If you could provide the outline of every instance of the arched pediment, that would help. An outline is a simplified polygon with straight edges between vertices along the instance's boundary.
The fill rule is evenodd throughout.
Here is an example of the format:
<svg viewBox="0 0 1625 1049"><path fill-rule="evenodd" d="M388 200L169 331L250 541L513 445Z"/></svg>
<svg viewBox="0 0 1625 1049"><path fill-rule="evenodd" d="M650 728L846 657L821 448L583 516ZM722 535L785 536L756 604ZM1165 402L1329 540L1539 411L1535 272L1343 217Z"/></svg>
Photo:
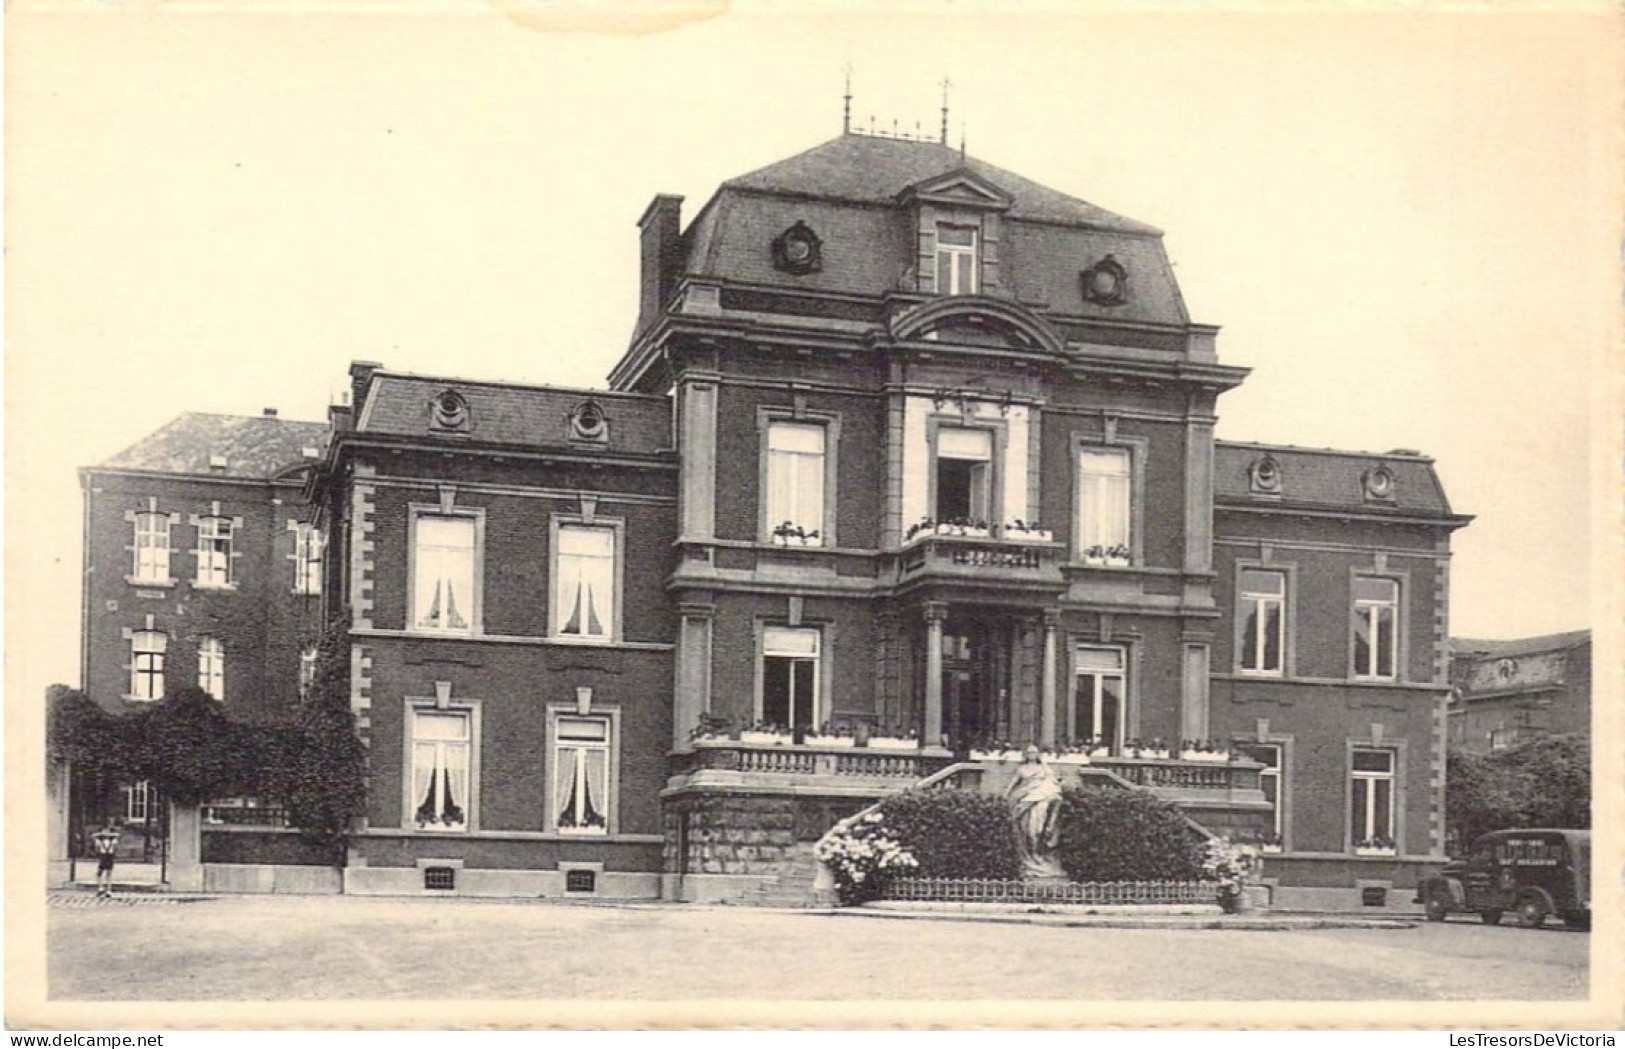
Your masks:
<svg viewBox="0 0 1625 1049"><path fill-rule="evenodd" d="M1043 351L1058 354L1063 350L1062 341L1050 325L1033 312L1007 300L977 295L957 295L938 298L897 314L890 321L888 333L897 340L934 339L939 341Z"/></svg>

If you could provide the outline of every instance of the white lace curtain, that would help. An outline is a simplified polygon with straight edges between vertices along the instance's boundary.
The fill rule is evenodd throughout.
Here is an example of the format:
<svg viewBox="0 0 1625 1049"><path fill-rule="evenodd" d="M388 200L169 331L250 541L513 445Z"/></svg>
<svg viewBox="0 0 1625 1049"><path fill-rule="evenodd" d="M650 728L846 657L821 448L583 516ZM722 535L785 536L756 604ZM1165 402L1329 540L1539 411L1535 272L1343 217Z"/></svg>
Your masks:
<svg viewBox="0 0 1625 1049"><path fill-rule="evenodd" d="M570 636L608 638L611 634L613 622L614 554L614 534L608 528L562 527L558 534L556 601L559 633Z"/></svg>

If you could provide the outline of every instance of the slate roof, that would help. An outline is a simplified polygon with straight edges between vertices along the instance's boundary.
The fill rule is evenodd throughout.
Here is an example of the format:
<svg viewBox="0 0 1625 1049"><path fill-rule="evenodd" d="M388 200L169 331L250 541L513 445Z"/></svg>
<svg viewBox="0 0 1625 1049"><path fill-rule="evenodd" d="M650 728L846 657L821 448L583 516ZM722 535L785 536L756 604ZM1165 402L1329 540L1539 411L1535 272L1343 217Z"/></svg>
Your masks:
<svg viewBox="0 0 1625 1049"><path fill-rule="evenodd" d="M1430 459L1413 453L1379 454L1221 441L1215 443L1214 499L1220 505L1273 506L1384 512L1433 517L1452 516L1452 511ZM1267 453L1280 465L1280 497L1259 495L1251 492L1250 467ZM1390 505L1368 502L1364 495L1364 474L1379 464L1385 465L1394 475L1394 500Z"/></svg>
<svg viewBox="0 0 1625 1049"><path fill-rule="evenodd" d="M327 424L268 416L244 416L193 412L184 414L100 464L95 469L137 471L266 481L298 466L316 461L304 455L307 447L324 452L330 431ZM215 456L224 456L224 467L210 465Z"/></svg>
<svg viewBox="0 0 1625 1049"><path fill-rule="evenodd" d="M919 261L912 209L899 205L899 195L912 186L963 171L1008 196L999 261L1000 293L1065 314L1119 320L1181 324L1189 322L1159 231L940 144L847 134L779 162L724 182L684 232L685 272L700 277L801 290L872 296L914 286L912 272ZM822 267L813 273L791 275L776 269L769 249L774 236L798 221L807 223L822 241ZM1130 293L1125 302L1108 306L1083 299L1081 272L1109 254L1128 271Z"/></svg>
<svg viewBox="0 0 1625 1049"><path fill-rule="evenodd" d="M724 187L778 193L795 193L835 200L869 203L889 203L905 189L934 176L965 169L1000 188L1013 199L1008 214L1010 218L1094 226L1101 229L1160 236L1157 228L1120 216L939 143L846 134L794 156L722 183Z"/></svg>
<svg viewBox="0 0 1625 1049"><path fill-rule="evenodd" d="M1452 655L1459 657L1473 657L1500 658L1524 656L1573 648L1590 642L1591 630L1578 630L1533 637L1502 640L1482 639L1452 638L1449 642Z"/></svg>
<svg viewBox="0 0 1625 1049"><path fill-rule="evenodd" d="M357 433L458 440L465 438L473 443L556 448L644 455L672 451L672 422L670 402L662 397L595 390L494 382L375 371L356 424ZM467 435L454 435L432 429L432 401L449 388L460 394L469 406ZM597 402L609 424L608 444L593 444L570 440L570 413L588 399Z"/></svg>

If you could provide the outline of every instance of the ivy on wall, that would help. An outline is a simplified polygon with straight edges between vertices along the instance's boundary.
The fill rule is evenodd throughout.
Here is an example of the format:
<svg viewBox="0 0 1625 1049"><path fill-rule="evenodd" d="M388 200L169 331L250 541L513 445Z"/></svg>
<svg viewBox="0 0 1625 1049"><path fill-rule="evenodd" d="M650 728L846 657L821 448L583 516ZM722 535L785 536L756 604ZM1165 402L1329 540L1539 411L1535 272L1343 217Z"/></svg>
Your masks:
<svg viewBox="0 0 1625 1049"><path fill-rule="evenodd" d="M291 824L308 840L342 847L352 820L365 812L365 748L357 735L349 695L349 658L346 622L331 626L318 648L315 680L300 701L293 724L247 724L227 718L223 705L199 687L179 687L151 705L122 716L108 713L81 691L55 690L48 718L48 752L54 759L70 761L79 770L131 780L146 780L178 803L195 804L222 797L247 794L283 804Z"/></svg>

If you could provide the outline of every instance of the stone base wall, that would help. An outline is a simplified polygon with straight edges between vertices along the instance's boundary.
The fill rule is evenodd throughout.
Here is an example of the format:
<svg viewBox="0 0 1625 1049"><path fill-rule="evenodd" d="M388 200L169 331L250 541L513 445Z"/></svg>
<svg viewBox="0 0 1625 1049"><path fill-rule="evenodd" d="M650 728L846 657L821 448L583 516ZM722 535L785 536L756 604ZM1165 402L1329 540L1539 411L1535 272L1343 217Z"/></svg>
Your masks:
<svg viewBox="0 0 1625 1049"><path fill-rule="evenodd" d="M792 797L717 795L689 799L669 806L665 815L665 869L693 875L748 875L771 876L785 865L796 842L796 800ZM679 853L686 846L686 857Z"/></svg>
<svg viewBox="0 0 1625 1049"><path fill-rule="evenodd" d="M661 876L655 873L597 872L593 892L569 891L566 871L455 868L455 888L450 890L426 889L423 869L416 868L384 867L354 867L345 869L343 890L346 895L367 896L469 897L484 898L543 898L655 900L661 897Z"/></svg>
<svg viewBox="0 0 1625 1049"><path fill-rule="evenodd" d="M318 895L333 895L343 891L342 875L338 868L331 866L203 863L202 868L202 891L210 893L276 893Z"/></svg>
<svg viewBox="0 0 1625 1049"><path fill-rule="evenodd" d="M801 795L716 794L695 794L668 800L664 816L664 871L691 875L774 876L792 861L796 844L814 842L840 819L872 803L868 798L831 798Z"/></svg>

